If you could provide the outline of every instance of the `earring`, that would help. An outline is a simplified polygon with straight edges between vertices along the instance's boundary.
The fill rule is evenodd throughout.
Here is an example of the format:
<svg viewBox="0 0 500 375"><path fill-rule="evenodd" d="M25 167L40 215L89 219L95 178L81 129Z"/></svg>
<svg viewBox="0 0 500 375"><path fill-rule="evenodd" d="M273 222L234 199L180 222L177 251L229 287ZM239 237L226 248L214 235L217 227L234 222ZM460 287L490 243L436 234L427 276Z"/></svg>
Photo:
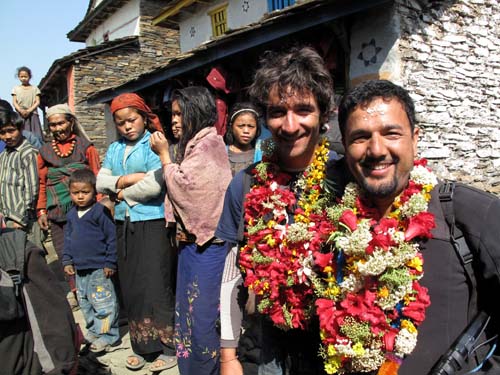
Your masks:
<svg viewBox="0 0 500 375"><path fill-rule="evenodd" d="M272 159L273 156L276 152L278 147L275 141L271 138L266 138L262 143L261 148L263 153L268 159Z"/></svg>
<svg viewBox="0 0 500 375"><path fill-rule="evenodd" d="M323 123L325 124L322 124L320 128L320 132L323 133L327 132L330 128L329 124L327 123Z"/></svg>

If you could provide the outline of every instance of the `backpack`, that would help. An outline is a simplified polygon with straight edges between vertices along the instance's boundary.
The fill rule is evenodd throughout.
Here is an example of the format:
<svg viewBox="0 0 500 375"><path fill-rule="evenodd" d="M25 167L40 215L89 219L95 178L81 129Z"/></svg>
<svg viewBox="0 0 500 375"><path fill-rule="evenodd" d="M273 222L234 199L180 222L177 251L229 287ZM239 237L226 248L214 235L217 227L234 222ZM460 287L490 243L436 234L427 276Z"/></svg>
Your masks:
<svg viewBox="0 0 500 375"><path fill-rule="evenodd" d="M477 311L478 299L478 279L481 280L482 276L475 271L475 251L477 254L478 249L470 248L465 236L461 229L457 225L453 201L453 196L456 185L454 181L444 181L439 186L439 198L445 219L449 227L450 235L450 240L463 268L464 268L470 293L469 292L468 311L468 320L470 323L465 332L454 344L464 345L460 348L450 348L448 352L442 357L432 373L441 374L455 374L461 369L469 357L475 357L479 365L470 373L479 371L493 354L496 348L497 336L493 336L491 339L481 342L479 337L487 328L491 318L483 311ZM470 327L474 327L478 337L470 337ZM489 351L485 351L484 346L489 343L493 344ZM483 346L481 355L476 350ZM449 359L445 357L451 355Z"/></svg>
<svg viewBox="0 0 500 375"><path fill-rule="evenodd" d="M26 232L19 230L9 230L3 229L0 235L0 306L3 306L0 310L0 321L8 321L20 318L24 316L24 309L22 305L21 287L24 276L25 246L26 246Z"/></svg>

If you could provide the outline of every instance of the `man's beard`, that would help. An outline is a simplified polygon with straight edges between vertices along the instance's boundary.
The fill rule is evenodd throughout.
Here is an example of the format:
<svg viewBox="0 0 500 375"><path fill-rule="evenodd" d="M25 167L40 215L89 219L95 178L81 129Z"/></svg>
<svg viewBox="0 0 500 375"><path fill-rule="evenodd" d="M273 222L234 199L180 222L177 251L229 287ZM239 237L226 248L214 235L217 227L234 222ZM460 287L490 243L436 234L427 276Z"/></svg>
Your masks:
<svg viewBox="0 0 500 375"><path fill-rule="evenodd" d="M395 193L397 189L398 185L398 180L395 174L391 181L378 185L373 185L368 183L366 178L361 180L361 186L366 193L368 197L385 198L389 197Z"/></svg>

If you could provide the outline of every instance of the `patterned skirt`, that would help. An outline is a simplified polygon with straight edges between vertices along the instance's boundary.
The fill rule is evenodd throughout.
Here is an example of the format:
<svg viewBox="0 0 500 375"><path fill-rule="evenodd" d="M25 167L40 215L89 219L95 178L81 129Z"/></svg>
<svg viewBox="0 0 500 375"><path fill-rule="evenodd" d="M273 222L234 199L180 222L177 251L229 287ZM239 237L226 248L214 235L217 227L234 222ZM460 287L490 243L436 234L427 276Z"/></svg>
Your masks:
<svg viewBox="0 0 500 375"><path fill-rule="evenodd" d="M163 353L169 355L175 355L175 348L173 342L173 330L175 307L175 276L177 257L176 247L172 243L173 233L165 227L165 220L155 220L132 222L126 221L117 221L118 276L125 310L127 315L132 348L135 353L145 356Z"/></svg>
<svg viewBox="0 0 500 375"><path fill-rule="evenodd" d="M220 345L219 322L220 290L225 259L227 251L226 245L221 243L211 244L202 248L193 243L181 243L180 248L177 278L175 332L175 341L177 352L180 375L214 375L219 374L219 359Z"/></svg>

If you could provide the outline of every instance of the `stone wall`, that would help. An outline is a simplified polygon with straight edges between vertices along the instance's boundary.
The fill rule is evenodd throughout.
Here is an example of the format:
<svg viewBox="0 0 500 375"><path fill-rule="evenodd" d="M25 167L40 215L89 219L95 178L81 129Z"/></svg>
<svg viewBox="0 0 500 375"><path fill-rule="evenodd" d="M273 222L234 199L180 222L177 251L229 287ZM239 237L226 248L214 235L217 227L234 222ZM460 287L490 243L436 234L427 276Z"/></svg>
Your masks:
<svg viewBox="0 0 500 375"><path fill-rule="evenodd" d="M415 101L421 133L419 148L422 156L427 158L440 176L457 179L500 195L500 2L496 0L421 1L413 0L395 0L395 8L401 31L399 50L402 60L401 83L410 90Z"/></svg>
<svg viewBox="0 0 500 375"><path fill-rule="evenodd" d="M90 95L99 91L126 83L145 73L167 64L169 59L175 56L179 53L178 31L158 26L152 26L151 20L159 11L166 1L159 1L149 0L141 2L141 16L140 35L137 41L127 44L122 47L104 51L98 54L81 58L74 63L75 106L76 114L89 136L103 157L109 143L115 139L110 137L109 128L114 126L108 120L106 124L105 109L105 104L90 106L86 104L86 98Z"/></svg>

